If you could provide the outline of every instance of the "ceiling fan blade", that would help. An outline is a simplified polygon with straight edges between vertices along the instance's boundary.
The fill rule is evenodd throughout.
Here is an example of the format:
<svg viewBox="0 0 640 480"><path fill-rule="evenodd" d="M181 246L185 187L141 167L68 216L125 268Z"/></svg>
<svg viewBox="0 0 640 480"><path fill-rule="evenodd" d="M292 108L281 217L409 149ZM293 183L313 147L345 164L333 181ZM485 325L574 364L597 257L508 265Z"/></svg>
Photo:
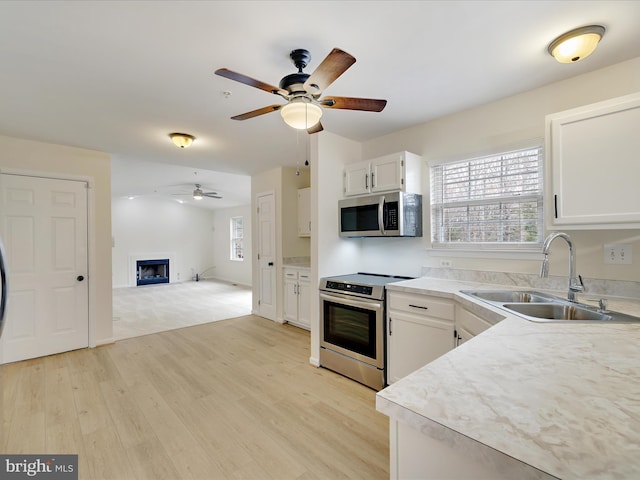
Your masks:
<svg viewBox="0 0 640 480"><path fill-rule="evenodd" d="M245 120L276 111L282 108L282 105L275 104L255 110L238 115L231 117L231 119L236 120Z"/></svg>
<svg viewBox="0 0 640 480"><path fill-rule="evenodd" d="M330 108L352 110L356 110L378 112L382 111L388 102L385 100L347 97L324 97L318 102L325 108Z"/></svg>
<svg viewBox="0 0 640 480"><path fill-rule="evenodd" d="M226 68L222 68L215 71L215 74L253 87L275 94L280 95L285 97L288 96L288 92L277 87L252 78L247 76L230 70Z"/></svg>
<svg viewBox="0 0 640 480"><path fill-rule="evenodd" d="M209 198L222 199L223 197L213 193L213 192L211 193L203 193L204 196Z"/></svg>
<svg viewBox="0 0 640 480"><path fill-rule="evenodd" d="M308 93L320 93L336 80L340 76L352 65L356 62L355 58L349 54L335 47L304 83L304 87Z"/></svg>
<svg viewBox="0 0 640 480"><path fill-rule="evenodd" d="M314 134L323 131L323 127L320 121L317 124L307 129L307 133L310 134Z"/></svg>

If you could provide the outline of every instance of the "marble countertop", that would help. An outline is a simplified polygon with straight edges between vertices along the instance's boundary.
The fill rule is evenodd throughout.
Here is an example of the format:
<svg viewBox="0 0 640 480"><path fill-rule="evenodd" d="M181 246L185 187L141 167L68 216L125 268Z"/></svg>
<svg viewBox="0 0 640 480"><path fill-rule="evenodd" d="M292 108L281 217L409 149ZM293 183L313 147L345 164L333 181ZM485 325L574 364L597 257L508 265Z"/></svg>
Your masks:
<svg viewBox="0 0 640 480"><path fill-rule="evenodd" d="M454 433L471 441L480 449L494 449L550 475L563 479L608 478L640 478L640 324L533 323L459 293L463 289L503 289L509 287L427 278L423 278L390 284L388 289L453 298L496 324L491 328L455 349L378 393L376 400L377 409L392 418L403 421L423 431L445 430L441 435ZM632 299L616 299L608 304L610 309L638 316L640 303Z"/></svg>

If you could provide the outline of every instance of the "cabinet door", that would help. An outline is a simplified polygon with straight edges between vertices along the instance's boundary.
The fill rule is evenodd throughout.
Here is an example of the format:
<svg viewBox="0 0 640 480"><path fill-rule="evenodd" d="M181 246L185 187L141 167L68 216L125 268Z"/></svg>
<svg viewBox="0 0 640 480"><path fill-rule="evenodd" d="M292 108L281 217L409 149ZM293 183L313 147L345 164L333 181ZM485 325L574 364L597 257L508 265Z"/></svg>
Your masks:
<svg viewBox="0 0 640 480"><path fill-rule="evenodd" d="M305 274L308 280L308 274L300 273L300 279L298 285L298 321L299 325L310 329L311 303L311 291L310 282L304 280Z"/></svg>
<svg viewBox="0 0 640 480"><path fill-rule="evenodd" d="M297 279L285 278L284 285L284 299L283 316L286 321L297 321L298 315L298 310Z"/></svg>
<svg viewBox="0 0 640 480"><path fill-rule="evenodd" d="M311 233L310 199L310 188L306 188L298 190L298 235L301 237L309 237Z"/></svg>
<svg viewBox="0 0 640 480"><path fill-rule="evenodd" d="M344 195L347 196L365 194L370 192L370 166L369 162L360 162L358 163L346 165L344 171Z"/></svg>
<svg viewBox="0 0 640 480"><path fill-rule="evenodd" d="M614 99L547 116L547 147L550 177L547 200L550 229L556 227L587 229L610 228L640 228L640 190L637 185L640 174L640 164L637 160L637 153L640 149L640 93Z"/></svg>
<svg viewBox="0 0 640 480"><path fill-rule="evenodd" d="M462 345L464 343L474 337L474 335L466 330L461 328L460 328L456 330L457 333L456 346Z"/></svg>
<svg viewBox="0 0 640 480"><path fill-rule="evenodd" d="M451 350L454 346L454 327L453 322L444 320L396 312L390 312L388 330L388 384L395 382Z"/></svg>
<svg viewBox="0 0 640 480"><path fill-rule="evenodd" d="M397 191L404 191L404 164L401 154L394 154L372 160L370 165L371 173L371 192Z"/></svg>

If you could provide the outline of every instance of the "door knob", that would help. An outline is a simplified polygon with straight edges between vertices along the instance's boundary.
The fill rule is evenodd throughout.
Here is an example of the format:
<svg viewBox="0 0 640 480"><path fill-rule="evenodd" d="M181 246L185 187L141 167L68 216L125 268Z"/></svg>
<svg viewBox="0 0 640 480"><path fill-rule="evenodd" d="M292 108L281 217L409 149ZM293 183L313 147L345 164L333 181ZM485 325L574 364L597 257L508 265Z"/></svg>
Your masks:
<svg viewBox="0 0 640 480"><path fill-rule="evenodd" d="M84 276L80 275L78 276L77 277L77 281L81 281L80 282L84 280Z"/></svg>

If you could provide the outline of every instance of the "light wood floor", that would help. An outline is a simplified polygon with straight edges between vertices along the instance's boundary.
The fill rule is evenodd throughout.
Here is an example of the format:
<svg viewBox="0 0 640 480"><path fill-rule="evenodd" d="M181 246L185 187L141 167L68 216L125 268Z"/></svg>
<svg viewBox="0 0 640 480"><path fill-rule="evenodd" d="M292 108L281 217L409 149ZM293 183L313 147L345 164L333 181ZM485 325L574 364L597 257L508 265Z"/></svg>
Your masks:
<svg viewBox="0 0 640 480"><path fill-rule="evenodd" d="M21 362L4 366L4 453L79 454L80 479L346 479L388 479L388 419L374 410L375 391L327 370L309 365L309 333L292 326L278 324L252 315L123 340L111 345Z"/></svg>

